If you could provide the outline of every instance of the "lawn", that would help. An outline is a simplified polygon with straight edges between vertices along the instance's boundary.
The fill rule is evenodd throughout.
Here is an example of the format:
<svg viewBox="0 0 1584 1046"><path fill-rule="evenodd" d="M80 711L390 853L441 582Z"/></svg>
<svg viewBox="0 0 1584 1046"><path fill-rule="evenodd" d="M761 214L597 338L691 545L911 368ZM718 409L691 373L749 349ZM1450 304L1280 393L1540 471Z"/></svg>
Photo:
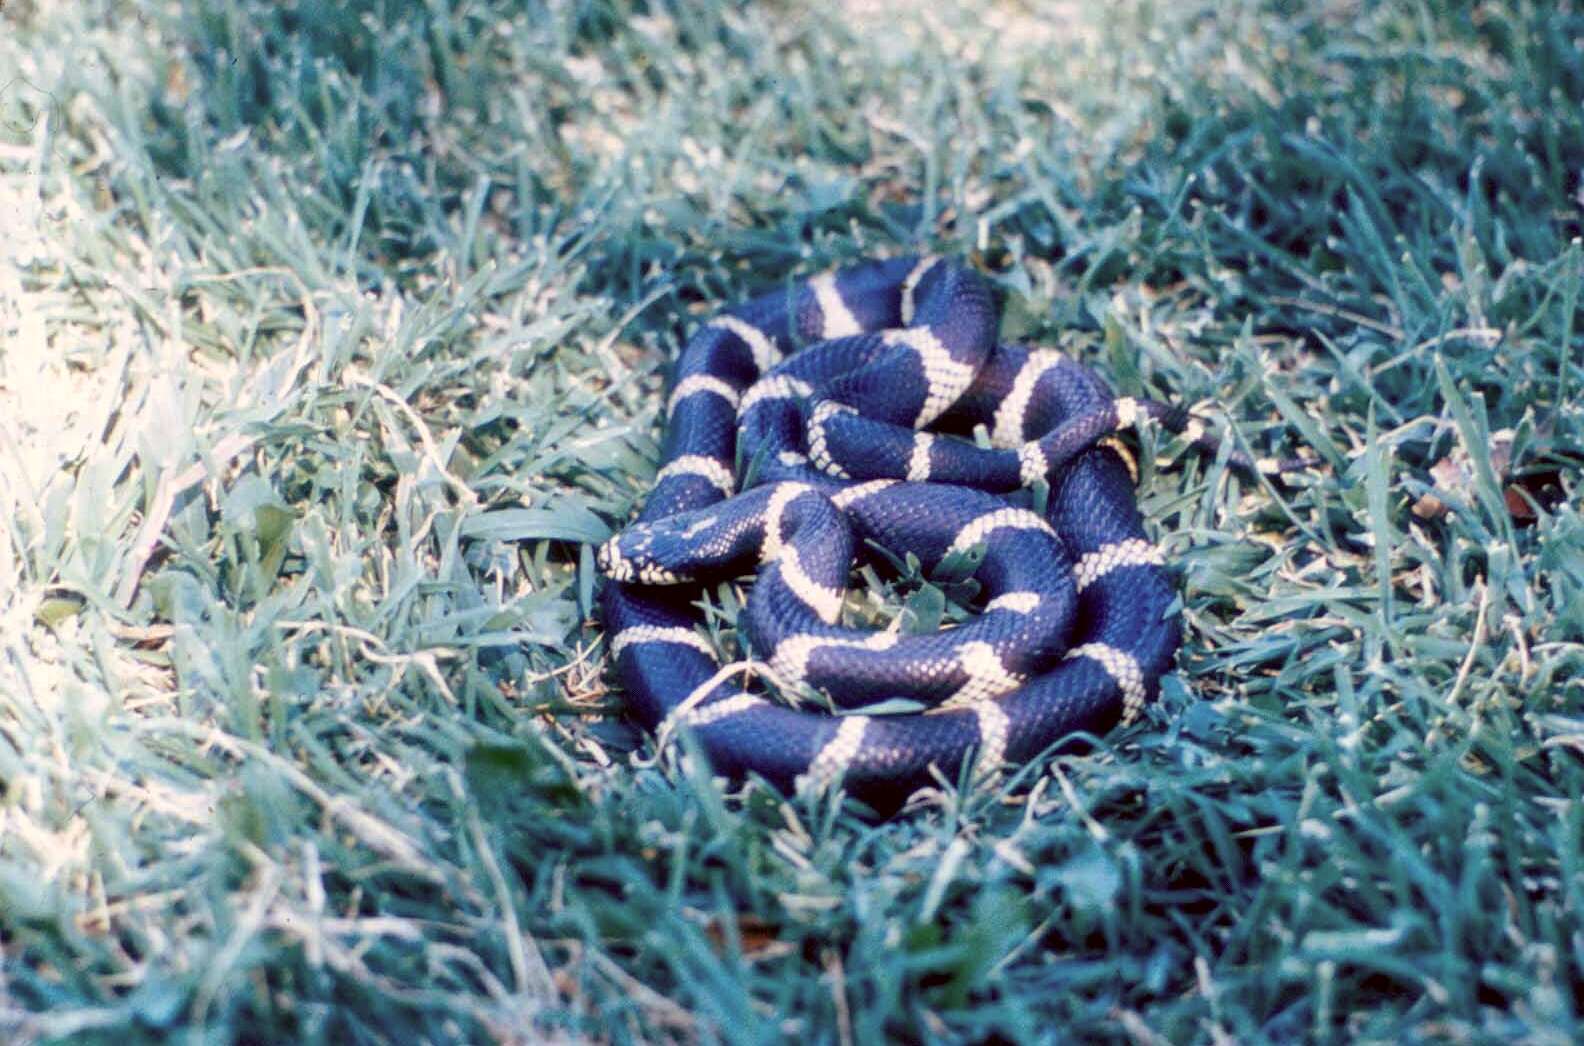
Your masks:
<svg viewBox="0 0 1584 1046"><path fill-rule="evenodd" d="M1047 3L398 0L5 0L0 12L0 1033L6 1042L804 1041L1573 1041L1584 1029L1584 248L1584 15L1571 0ZM1312 449L1326 465L1283 486L1251 481L1146 431L1139 500L1179 579L1186 641L1159 702L1134 724L994 782L928 791L901 817L877 822L845 802L717 783L683 743L656 760L607 673L592 551L640 504L658 457L667 366L695 324L725 303L863 257L916 250L954 252L988 274L1004 301L1003 334L1061 347L1096 365L1118 391L1196 405L1255 453Z"/></svg>

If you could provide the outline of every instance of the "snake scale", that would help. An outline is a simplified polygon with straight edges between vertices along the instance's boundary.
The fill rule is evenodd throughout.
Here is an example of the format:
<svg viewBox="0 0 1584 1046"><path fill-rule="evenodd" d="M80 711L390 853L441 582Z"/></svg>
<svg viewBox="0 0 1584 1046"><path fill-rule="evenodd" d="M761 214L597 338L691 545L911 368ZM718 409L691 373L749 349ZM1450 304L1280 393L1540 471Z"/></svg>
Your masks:
<svg viewBox="0 0 1584 1046"><path fill-rule="evenodd" d="M1118 398L1085 366L1055 351L999 342L996 304L985 278L950 259L903 257L862 264L754 298L707 321L686 343L677 366L662 466L638 520L599 549L608 643L631 713L662 738L689 727L716 771L734 778L754 772L784 791L841 786L879 808L892 808L938 776L987 775L1029 759L1076 731L1099 734L1140 714L1180 643L1173 583L1135 508L1133 460L1112 434L1152 418L1196 444L1215 446L1199 420L1146 399ZM840 619L855 555L877 561L874 545L929 570L970 571L985 598L976 616L954 627L919 635L844 627ZM705 634L704 586L751 572L758 573L738 621L752 661L722 665ZM747 676L768 680L782 693L819 699L777 701ZM889 715L867 711L899 697L914 711ZM1041 513L1026 488L1049 484Z"/></svg>

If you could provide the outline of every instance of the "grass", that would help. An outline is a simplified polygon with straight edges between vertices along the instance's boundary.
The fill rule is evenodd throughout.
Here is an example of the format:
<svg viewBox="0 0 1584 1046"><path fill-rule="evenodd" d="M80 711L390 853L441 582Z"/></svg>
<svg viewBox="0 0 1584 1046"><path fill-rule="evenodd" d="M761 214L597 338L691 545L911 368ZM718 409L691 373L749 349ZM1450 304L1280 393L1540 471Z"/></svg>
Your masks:
<svg viewBox="0 0 1584 1046"><path fill-rule="evenodd" d="M1121 4L848 5L397 0L11 3L0 9L0 1030L8 1041L879 1041L1574 1040L1584 992L1584 527L1578 494L1583 432L1584 17L1571 2ZM992 787L939 789L905 818L876 825L834 799L789 801L756 785L725 794L684 750L655 763L607 687L590 550L640 502L657 455L663 371L697 317L750 291L877 252L924 247L968 255L1004 292L1007 332L1081 353L1123 390L1208 405L1253 449L1313 447L1330 469L1282 491L1190 456L1141 477L1141 502L1180 573L1187 642L1158 706L1087 754L1049 758Z"/></svg>

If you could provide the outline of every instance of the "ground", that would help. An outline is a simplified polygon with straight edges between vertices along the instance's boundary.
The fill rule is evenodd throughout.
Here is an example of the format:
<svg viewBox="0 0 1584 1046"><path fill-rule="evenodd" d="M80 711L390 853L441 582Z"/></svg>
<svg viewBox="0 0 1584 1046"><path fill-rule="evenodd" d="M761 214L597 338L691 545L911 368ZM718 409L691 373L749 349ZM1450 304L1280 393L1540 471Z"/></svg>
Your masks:
<svg viewBox="0 0 1584 1046"><path fill-rule="evenodd" d="M1404 1039L1572 1042L1584 995L1584 527L1578 495L1583 427L1584 18L1572 2L849 3L171 0L0 5L0 1023L6 1041L707 1041ZM1197 405L1254 453L1313 449L1326 467L1285 487L1250 482L1147 432L1139 498L1179 577L1186 645L1157 705L1089 752L1052 756L996 784L933 791L903 817L877 824L846 804L720 786L681 748L659 760L621 717L594 604L593 546L629 518L655 469L666 368L697 318L744 294L878 252L958 253L989 274L1006 304L1004 332L1082 355L1120 391ZM734 643L728 591L717 639Z"/></svg>

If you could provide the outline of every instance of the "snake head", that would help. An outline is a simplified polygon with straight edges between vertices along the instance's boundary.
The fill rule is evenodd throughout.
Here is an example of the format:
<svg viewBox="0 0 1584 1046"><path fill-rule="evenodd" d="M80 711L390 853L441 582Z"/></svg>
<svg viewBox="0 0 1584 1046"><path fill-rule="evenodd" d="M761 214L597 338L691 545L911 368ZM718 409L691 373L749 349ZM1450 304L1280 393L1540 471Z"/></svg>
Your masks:
<svg viewBox="0 0 1584 1046"><path fill-rule="evenodd" d="M655 554L655 535L653 526L641 524L632 527L608 540L596 551L597 566L604 575L617 582L661 585L681 583L690 579L662 565Z"/></svg>
<svg viewBox="0 0 1584 1046"><path fill-rule="evenodd" d="M596 563L600 572L610 579L620 582L631 582L635 574L632 563L622 555L620 547L620 535L610 539L599 547L596 553Z"/></svg>

